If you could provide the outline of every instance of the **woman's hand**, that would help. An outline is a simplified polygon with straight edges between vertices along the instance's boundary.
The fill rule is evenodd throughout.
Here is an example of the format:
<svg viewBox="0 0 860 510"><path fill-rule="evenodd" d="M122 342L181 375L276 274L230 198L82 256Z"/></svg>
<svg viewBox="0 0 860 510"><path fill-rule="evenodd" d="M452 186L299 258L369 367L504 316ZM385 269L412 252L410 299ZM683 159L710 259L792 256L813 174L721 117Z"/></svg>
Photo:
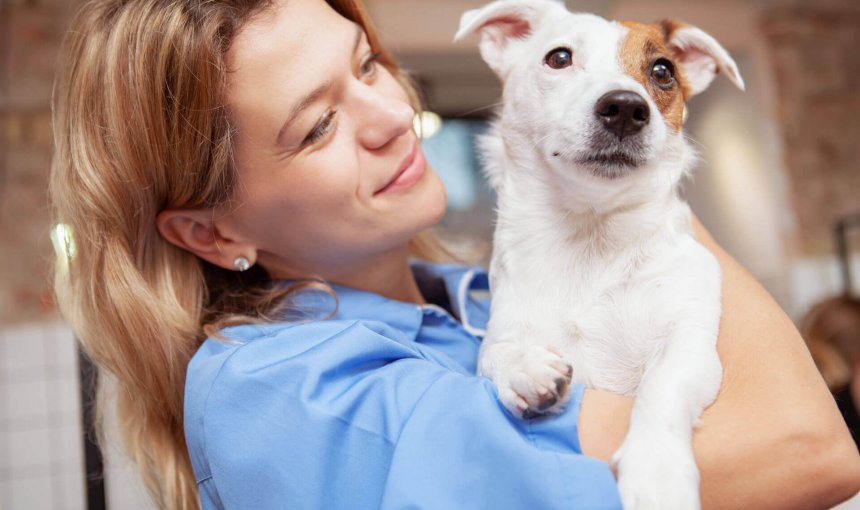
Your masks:
<svg viewBox="0 0 860 510"><path fill-rule="evenodd" d="M704 509L828 508L856 494L860 487L860 457L843 421L796 328L772 298L750 274L717 245L696 218L694 226L697 239L717 257L723 273L722 300L723 307L718 342L718 351L724 367L724 375L718 399L702 414L702 426L694 432L693 447L701 475L701 494ZM632 399L588 389L582 404L579 420L580 441L584 453L608 461L624 438L628 427Z"/></svg>

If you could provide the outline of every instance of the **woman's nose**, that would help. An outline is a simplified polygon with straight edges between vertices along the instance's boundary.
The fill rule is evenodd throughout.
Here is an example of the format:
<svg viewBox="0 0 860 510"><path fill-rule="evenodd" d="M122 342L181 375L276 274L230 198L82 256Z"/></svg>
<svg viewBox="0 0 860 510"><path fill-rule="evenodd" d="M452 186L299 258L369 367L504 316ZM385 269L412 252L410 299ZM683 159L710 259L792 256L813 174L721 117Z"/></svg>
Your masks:
<svg viewBox="0 0 860 510"><path fill-rule="evenodd" d="M363 85L359 95L359 104L361 121L358 125L358 137L363 146L371 150L382 148L395 139L412 129L414 114L414 110L405 99L402 94L388 94L371 86Z"/></svg>

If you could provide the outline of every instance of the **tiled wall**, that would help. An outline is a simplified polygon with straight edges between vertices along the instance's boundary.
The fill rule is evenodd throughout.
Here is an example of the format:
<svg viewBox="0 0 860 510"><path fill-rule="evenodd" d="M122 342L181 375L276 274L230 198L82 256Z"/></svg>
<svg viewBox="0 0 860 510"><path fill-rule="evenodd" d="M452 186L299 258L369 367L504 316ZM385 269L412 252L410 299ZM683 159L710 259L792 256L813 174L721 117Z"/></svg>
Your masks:
<svg viewBox="0 0 860 510"><path fill-rule="evenodd" d="M0 510L79 510L85 508L84 467L80 396L76 344L71 330L62 324L48 323L0 328ZM153 508L133 465L116 444L112 413L108 412L107 434L109 443L105 448L107 507L111 509L127 509L144 510Z"/></svg>
<svg viewBox="0 0 860 510"><path fill-rule="evenodd" d="M0 509L83 509L83 458L79 412L80 404L75 345L71 331L60 325L23 325L0 330Z"/></svg>

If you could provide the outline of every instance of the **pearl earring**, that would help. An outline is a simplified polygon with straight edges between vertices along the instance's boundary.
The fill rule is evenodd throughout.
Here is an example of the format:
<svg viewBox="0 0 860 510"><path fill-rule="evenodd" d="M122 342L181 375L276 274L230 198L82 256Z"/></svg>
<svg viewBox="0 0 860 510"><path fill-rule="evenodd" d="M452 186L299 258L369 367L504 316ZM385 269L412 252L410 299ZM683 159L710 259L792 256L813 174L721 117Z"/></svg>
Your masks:
<svg viewBox="0 0 860 510"><path fill-rule="evenodd" d="M251 263L245 256L239 256L234 259L234 266L237 271L242 272L246 271L251 267Z"/></svg>

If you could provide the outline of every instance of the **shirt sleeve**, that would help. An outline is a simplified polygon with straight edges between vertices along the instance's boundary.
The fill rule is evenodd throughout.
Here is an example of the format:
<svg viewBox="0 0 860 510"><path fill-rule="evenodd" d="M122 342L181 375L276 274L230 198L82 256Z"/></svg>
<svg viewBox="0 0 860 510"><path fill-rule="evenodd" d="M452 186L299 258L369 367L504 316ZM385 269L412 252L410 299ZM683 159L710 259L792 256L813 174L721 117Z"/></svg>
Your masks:
<svg viewBox="0 0 860 510"><path fill-rule="evenodd" d="M567 408L559 415L524 421L509 415L500 403L489 379L450 370L423 356L421 350L395 340L382 323L329 321L290 329L270 337L256 340L238 348L224 361L208 393L202 428L208 472L201 489L223 508L388 508L392 509L509 508L621 508L613 476L605 463L582 455L576 432L583 387L574 385Z"/></svg>
<svg viewBox="0 0 860 510"><path fill-rule="evenodd" d="M423 395L403 427L394 453L382 503L382 508L545 508L620 508L614 479L605 463L581 455L576 432L576 425L583 389L581 385L574 386L570 401L562 414L524 422L509 415L500 404L491 383L483 378L462 376L458 374L440 374Z"/></svg>

